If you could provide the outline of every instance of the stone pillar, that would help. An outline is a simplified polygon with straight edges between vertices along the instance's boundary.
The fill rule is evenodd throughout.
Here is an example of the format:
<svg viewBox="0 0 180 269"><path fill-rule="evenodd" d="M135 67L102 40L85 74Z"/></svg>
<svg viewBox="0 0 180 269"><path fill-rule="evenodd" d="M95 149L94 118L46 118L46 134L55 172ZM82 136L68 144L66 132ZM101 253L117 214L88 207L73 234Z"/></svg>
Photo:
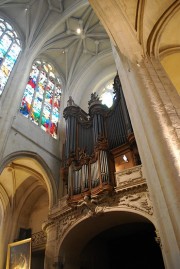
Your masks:
<svg viewBox="0 0 180 269"><path fill-rule="evenodd" d="M121 74L120 76L124 91L134 131L140 154L153 206L158 228L162 243L162 252L166 268L178 268L180 263L179 240L180 232L178 228L178 224L180 220L179 208L180 202L180 197L178 183L178 160L176 156L176 150L172 151L178 146L177 137L172 132L171 135L172 144L169 144L170 129L166 124L169 120L167 115L163 108L163 105L161 101L158 97L157 89L153 86L155 85L154 80L149 74L153 67L150 62L146 63L141 62L141 71L134 65L129 63L125 57L116 51L114 49L114 53L118 70ZM164 120L164 126L162 123Z"/></svg>
<svg viewBox="0 0 180 269"><path fill-rule="evenodd" d="M45 254L44 269L55 269L55 268L59 269L59 261L57 251L57 229L56 224L52 223L54 222L49 223L47 222L43 224L43 229L46 233L47 236L47 240Z"/></svg>
<svg viewBox="0 0 180 269"><path fill-rule="evenodd" d="M3 94L1 97L2 101L1 105L0 116L1 119L0 124L0 161L2 161L4 152L9 134L10 133L10 129L18 111L25 87L32 63L32 56L28 50L24 50L21 54L12 72L14 75L9 83L7 83L5 91L6 91L5 97L5 99Z"/></svg>
<svg viewBox="0 0 180 269"><path fill-rule="evenodd" d="M98 0L89 0L92 5L112 40L115 60L124 93L140 154L153 206L158 229L162 244L162 248L163 256L166 268L171 269L178 269L180 262L180 231L179 226L180 220L180 216L179 159L180 154L179 139L179 127L177 123L179 122L180 98L159 63L157 58L155 61L152 57L145 55L143 49L138 40L121 8L121 1L111 0L104 1Z"/></svg>
<svg viewBox="0 0 180 269"><path fill-rule="evenodd" d="M13 217L12 212L12 207L10 204L9 198L4 190L0 184L0 268L5 268L6 266L7 253L8 247L8 243L11 243L14 238L12 236L12 227L13 223L12 221Z"/></svg>

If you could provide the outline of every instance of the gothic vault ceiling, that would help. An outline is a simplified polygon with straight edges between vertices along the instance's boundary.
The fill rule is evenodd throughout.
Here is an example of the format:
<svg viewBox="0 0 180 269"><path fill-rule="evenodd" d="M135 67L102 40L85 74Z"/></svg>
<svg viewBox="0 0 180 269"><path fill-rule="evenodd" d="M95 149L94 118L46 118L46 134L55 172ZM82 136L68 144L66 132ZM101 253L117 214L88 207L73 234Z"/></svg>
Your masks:
<svg viewBox="0 0 180 269"><path fill-rule="evenodd" d="M32 61L37 57L44 57L54 64L58 72L62 75L64 83L64 102L66 102L69 95L72 95L76 103L82 106L85 111L91 92L100 88L115 75L116 69L111 49L111 44L108 36L102 25L94 12L90 6L87 0L0 0L0 14L15 26L15 28L20 35L23 47L28 50L32 55ZM172 7L179 1L167 0L140 1L136 0L118 0L117 3L123 11L125 16L132 28L133 33L137 35L141 44L142 42L145 52L147 49L147 44L149 36L156 32L164 16L169 12L173 12ZM180 36L179 32L180 18L180 9L176 9L176 11L163 26L163 30L159 36L158 47L158 52L162 63L180 94L180 78L179 74L180 66ZM6 184L6 179L14 170L20 180L24 180L35 175L34 170L37 175L45 176L43 170L39 168L35 162L21 159L21 168L18 161L14 162L13 167L7 167L1 177L1 183ZM37 183L41 185L42 181L40 179ZM76 33L79 27L81 33Z"/></svg>

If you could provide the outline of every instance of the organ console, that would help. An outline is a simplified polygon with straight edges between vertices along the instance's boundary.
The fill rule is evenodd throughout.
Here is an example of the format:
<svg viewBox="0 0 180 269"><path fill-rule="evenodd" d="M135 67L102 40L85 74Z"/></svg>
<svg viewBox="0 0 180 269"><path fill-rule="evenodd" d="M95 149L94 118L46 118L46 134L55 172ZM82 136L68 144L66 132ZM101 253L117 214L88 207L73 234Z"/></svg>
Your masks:
<svg viewBox="0 0 180 269"><path fill-rule="evenodd" d="M88 103L89 107L89 113L87 113L74 103L72 97L69 98L67 107L64 110L63 114L66 121L66 136L63 153L63 163L62 172L64 183L67 187L68 197L69 204L75 203L87 195L96 195L106 191L111 192L115 186L115 182L114 173L140 164L140 159L130 119L118 74L114 79L114 98L112 107L110 108L102 104L97 94L92 92L91 99Z"/></svg>

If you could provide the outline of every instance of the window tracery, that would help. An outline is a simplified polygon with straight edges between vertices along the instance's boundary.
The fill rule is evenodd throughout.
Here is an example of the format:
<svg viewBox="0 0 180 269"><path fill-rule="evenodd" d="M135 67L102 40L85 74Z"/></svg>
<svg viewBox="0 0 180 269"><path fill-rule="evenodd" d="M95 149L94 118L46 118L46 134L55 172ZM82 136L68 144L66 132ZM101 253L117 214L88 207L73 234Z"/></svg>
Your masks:
<svg viewBox="0 0 180 269"><path fill-rule="evenodd" d="M17 34L11 25L1 18L0 19L0 94L1 96L8 80L10 74L21 50L21 46L20 41Z"/></svg>
<svg viewBox="0 0 180 269"><path fill-rule="evenodd" d="M52 137L57 138L57 130L59 118L60 104L62 89L62 83L59 77L56 76L54 68L49 64L41 60L37 60L33 65L30 74L28 82L26 86L20 107L20 112L26 117L39 126L46 132L50 134Z"/></svg>

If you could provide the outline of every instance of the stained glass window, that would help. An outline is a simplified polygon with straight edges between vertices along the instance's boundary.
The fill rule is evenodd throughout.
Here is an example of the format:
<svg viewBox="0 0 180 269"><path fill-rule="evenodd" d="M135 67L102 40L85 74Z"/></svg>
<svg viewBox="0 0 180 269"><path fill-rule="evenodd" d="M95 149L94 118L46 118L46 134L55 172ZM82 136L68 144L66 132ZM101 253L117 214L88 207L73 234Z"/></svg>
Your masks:
<svg viewBox="0 0 180 269"><path fill-rule="evenodd" d="M100 98L102 102L103 105L104 103L107 107L111 107L113 103L114 93L113 85L113 81L109 81L105 86L102 91L102 93L100 97Z"/></svg>
<svg viewBox="0 0 180 269"><path fill-rule="evenodd" d="M62 89L62 83L59 77L55 76L55 71L51 65L43 61L38 60L33 64L32 69L30 73L29 79L25 89L20 108L20 112L26 117L39 126L46 132L50 134L52 137L57 138L57 128L58 124L60 107L60 102Z"/></svg>
<svg viewBox="0 0 180 269"><path fill-rule="evenodd" d="M1 95L4 89L10 74L21 50L20 42L16 33L13 29L9 23L0 18L0 95Z"/></svg>

